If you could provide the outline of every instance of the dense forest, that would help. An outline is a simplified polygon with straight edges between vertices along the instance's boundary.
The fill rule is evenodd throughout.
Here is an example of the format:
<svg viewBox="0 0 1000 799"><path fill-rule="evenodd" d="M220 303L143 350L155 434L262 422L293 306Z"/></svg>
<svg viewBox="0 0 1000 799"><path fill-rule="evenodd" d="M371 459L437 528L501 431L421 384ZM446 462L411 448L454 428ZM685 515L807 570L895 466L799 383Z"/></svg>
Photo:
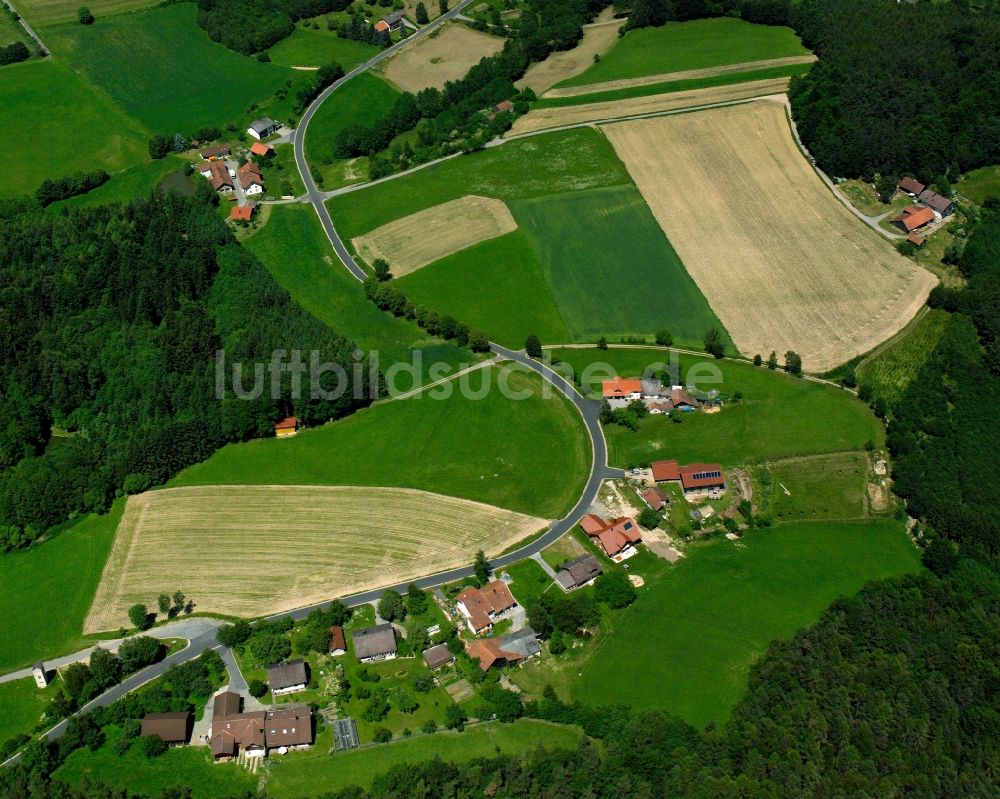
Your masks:
<svg viewBox="0 0 1000 799"><path fill-rule="evenodd" d="M198 0L198 23L208 34L211 39L237 52L247 55L263 51L292 33L294 29L294 23L300 19L345 9L352 0Z"/></svg>
<svg viewBox="0 0 1000 799"><path fill-rule="evenodd" d="M224 349L227 364L245 363L243 384L250 389L253 362L267 363L273 350L302 350L305 362L315 349L323 361L352 365L355 344L334 333L299 307L246 250L237 245L206 194L191 198L156 192L148 201L44 214L34 201L3 202L0 211L0 371L4 376L0 400L0 549L26 545L50 527L82 512L106 510L118 491L142 491L207 456L224 443L272 433L272 422L289 412L312 424L341 416L368 402L347 392L338 400L311 399L307 381L299 399L292 399L288 374L283 375L278 400L267 389L256 401L237 399L230 390L223 401L216 400L216 350Z"/></svg>
<svg viewBox="0 0 1000 799"><path fill-rule="evenodd" d="M820 57L808 74L793 79L789 95L800 135L820 167L830 174L845 177L912 174L925 182L1000 161L1000 13L992 3L989 11L972 11L967 3L898 3L893 0L803 0L794 13L794 26L805 44Z"/></svg>
<svg viewBox="0 0 1000 799"><path fill-rule="evenodd" d="M637 0L632 6L625 26L626 30L645 27L657 27L671 21L679 21L718 16L738 16L747 21L760 24L777 25L790 25L792 16L792 0Z"/></svg>

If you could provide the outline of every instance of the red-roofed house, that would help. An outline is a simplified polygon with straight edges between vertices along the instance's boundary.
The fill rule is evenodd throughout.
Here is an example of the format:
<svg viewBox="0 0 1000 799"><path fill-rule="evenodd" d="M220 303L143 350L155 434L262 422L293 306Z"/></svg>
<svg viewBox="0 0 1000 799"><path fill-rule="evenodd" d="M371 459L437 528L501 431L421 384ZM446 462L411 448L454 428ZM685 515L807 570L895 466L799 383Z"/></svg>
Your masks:
<svg viewBox="0 0 1000 799"><path fill-rule="evenodd" d="M329 654L332 656L340 656L346 654L346 641L343 627L335 625L328 628L331 635L329 647Z"/></svg>
<svg viewBox="0 0 1000 799"><path fill-rule="evenodd" d="M588 535L596 540L607 556L616 562L629 558L636 552L634 544L641 542L641 535L638 527L633 519L624 516L611 520L606 520L593 514L589 514L580 520L580 526Z"/></svg>
<svg viewBox="0 0 1000 799"><path fill-rule="evenodd" d="M470 587L456 596L457 608L466 619L469 628L475 635L490 630L496 621L509 615L517 605L506 583L495 579L481 589Z"/></svg>
<svg viewBox="0 0 1000 799"><path fill-rule="evenodd" d="M925 242L925 238L915 233L911 233L907 238L907 242L908 241L913 244L917 247L922 247Z"/></svg>
<svg viewBox="0 0 1000 799"><path fill-rule="evenodd" d="M210 180L215 190L224 194L232 192L234 189L233 180L226 162L222 160L215 160L213 161L206 161L199 165L198 170L203 176Z"/></svg>
<svg viewBox="0 0 1000 799"><path fill-rule="evenodd" d="M680 482L681 479L679 466L677 460L663 460L651 462L652 477L655 482Z"/></svg>
<svg viewBox="0 0 1000 799"><path fill-rule="evenodd" d="M250 149L251 154L266 157L268 157L274 154L274 150L272 146L256 140L252 145Z"/></svg>
<svg viewBox="0 0 1000 799"><path fill-rule="evenodd" d="M251 221L256 209L256 203L249 203L243 206L238 206L231 208L230 219L234 221Z"/></svg>
<svg viewBox="0 0 1000 799"><path fill-rule="evenodd" d="M934 212L931 208L916 206L909 206L903 210L902 215L891 221L908 233L909 233L935 220Z"/></svg>
<svg viewBox="0 0 1000 799"><path fill-rule="evenodd" d="M685 494L707 492L713 490L725 490L726 483L719 464L691 464L680 468L681 483Z"/></svg>
<svg viewBox="0 0 1000 799"><path fill-rule="evenodd" d="M257 164L250 160L239 167L237 173L241 184L245 192L250 195L263 193L265 187L261 171Z"/></svg>
<svg viewBox="0 0 1000 799"><path fill-rule="evenodd" d="M627 400L640 399L642 395L642 382L640 378L626 379L617 376L612 380L602 381L602 395L605 400L618 399L623 399Z"/></svg>
<svg viewBox="0 0 1000 799"><path fill-rule="evenodd" d="M649 488L642 493L642 498L651 509L659 511L666 507L669 503L669 499L665 493L659 488Z"/></svg>
<svg viewBox="0 0 1000 799"><path fill-rule="evenodd" d="M295 435L298 430L298 418L293 416L292 417L288 417L275 424L275 437L289 437Z"/></svg>

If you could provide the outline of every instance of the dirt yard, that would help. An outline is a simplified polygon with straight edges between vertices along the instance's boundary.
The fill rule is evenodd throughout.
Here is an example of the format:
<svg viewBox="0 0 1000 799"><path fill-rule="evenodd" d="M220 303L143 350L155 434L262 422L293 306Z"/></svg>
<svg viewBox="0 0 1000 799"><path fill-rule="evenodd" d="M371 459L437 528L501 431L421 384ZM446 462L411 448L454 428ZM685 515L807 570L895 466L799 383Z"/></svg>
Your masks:
<svg viewBox="0 0 1000 799"><path fill-rule="evenodd" d="M85 627L86 634L128 626L127 608L140 601L154 610L159 593L180 590L195 603L197 610L250 617L281 612L319 601L402 582L429 573L470 563L477 549L494 555L547 526L545 520L466 500L403 488L296 486L207 486L150 491L129 499Z"/></svg>
<svg viewBox="0 0 1000 799"><path fill-rule="evenodd" d="M914 316L937 281L933 275L895 252L890 244L854 217L827 189L794 144L783 105L769 100L701 112L607 125L604 130L688 270L743 354L796 351L809 371L824 371L869 350L898 331Z"/></svg>
<svg viewBox="0 0 1000 799"><path fill-rule="evenodd" d="M557 83L582 73L594 63L594 55L604 55L618 38L618 31L626 21L622 19L612 19L613 8L609 7L602 12L594 23L583 26L583 37L577 46L567 51L552 52L544 61L534 63L529 67L525 74L514 86L520 90L530 86L539 97ZM552 96L570 96L557 94L553 91Z"/></svg>
<svg viewBox="0 0 1000 799"><path fill-rule="evenodd" d="M816 56L810 55L792 56L741 63L708 68L680 71L620 80L608 81L580 86L551 89L544 96L548 98L564 98L620 89L652 85L660 83L703 78L782 66L809 63L816 60Z"/></svg>
<svg viewBox="0 0 1000 799"><path fill-rule="evenodd" d="M401 49L399 53L388 60L383 71L383 76L401 90L415 93L427 87L442 88L447 81L456 80L462 77L485 56L493 55L503 49L504 39L477 31L460 24L444 24L439 33L433 33Z"/></svg>
<svg viewBox="0 0 1000 799"><path fill-rule="evenodd" d="M440 259L481 242L517 230L517 224L506 205L500 200L469 195L462 198L435 206L391 222L352 240L357 253L370 264L377 258L383 258L390 264L392 273L396 278L406 275Z"/></svg>
<svg viewBox="0 0 1000 799"><path fill-rule="evenodd" d="M538 108L519 118L512 127L510 135L514 135L570 125L644 115L746 99L785 92L789 83L789 78L776 78L718 87L674 92L656 95L562 107Z"/></svg>

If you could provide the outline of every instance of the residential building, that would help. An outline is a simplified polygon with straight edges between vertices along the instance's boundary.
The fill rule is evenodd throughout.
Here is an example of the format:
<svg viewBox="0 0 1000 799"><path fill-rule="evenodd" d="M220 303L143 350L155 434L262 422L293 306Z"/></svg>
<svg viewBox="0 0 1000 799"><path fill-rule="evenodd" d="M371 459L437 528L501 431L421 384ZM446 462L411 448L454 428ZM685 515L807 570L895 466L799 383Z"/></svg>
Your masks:
<svg viewBox="0 0 1000 799"><path fill-rule="evenodd" d="M455 661L455 657L451 652L447 644L443 643L424 650L423 654L423 658L428 668L435 671Z"/></svg>
<svg viewBox="0 0 1000 799"><path fill-rule="evenodd" d="M602 381L602 395L605 400L632 400L641 398L643 389L642 380L638 378L626 379L616 376L613 380Z"/></svg>
<svg viewBox="0 0 1000 799"><path fill-rule="evenodd" d="M256 140L250 147L250 154L268 158L274 154L274 148L270 145Z"/></svg>
<svg viewBox="0 0 1000 799"><path fill-rule="evenodd" d="M563 565L557 573L556 580L560 586L567 592L593 583L603 572L601 565L596 556L587 554L570 561Z"/></svg>
<svg viewBox="0 0 1000 799"><path fill-rule="evenodd" d="M276 437L280 438L293 436L297 433L299 425L297 417L290 416L276 423L274 427Z"/></svg>
<svg viewBox="0 0 1000 799"><path fill-rule="evenodd" d="M248 134L258 140L262 140L277 131L280 126L277 122L269 118L260 118L253 121L247 129Z"/></svg>
<svg viewBox="0 0 1000 799"><path fill-rule="evenodd" d="M396 646L395 633L391 624L385 623L374 626L363 628L352 631L352 639L356 658L361 662L368 662L395 659L397 650Z"/></svg>
<svg viewBox="0 0 1000 799"><path fill-rule="evenodd" d="M669 414L673 408L673 404L668 400L666 401L649 401L646 403L648 411L651 415L664 414Z"/></svg>
<svg viewBox="0 0 1000 799"><path fill-rule="evenodd" d="M295 705L279 705L274 709L266 711L264 726L265 743L267 750L276 750L279 754L310 747L313 741L312 714L310 706L303 704Z"/></svg>
<svg viewBox="0 0 1000 799"><path fill-rule="evenodd" d="M375 24L374 29L379 32L386 31L394 32L398 30L403 23L404 10L397 10L385 16Z"/></svg>
<svg viewBox="0 0 1000 799"><path fill-rule="evenodd" d="M308 682L306 663L301 659L297 659L268 667L268 683L273 695L278 696L305 690Z"/></svg>
<svg viewBox="0 0 1000 799"><path fill-rule="evenodd" d="M681 484L685 494L703 493L715 490L725 490L726 485L720 464L692 464L680 468Z"/></svg>
<svg viewBox="0 0 1000 799"><path fill-rule="evenodd" d="M340 656L346 654L346 641L344 631L341 626L334 625L329 628L331 636L329 647L329 654L332 656Z"/></svg>
<svg viewBox="0 0 1000 799"><path fill-rule="evenodd" d="M903 192L915 197L921 194L926 189L925 185L911 177L904 177L898 182L897 187Z"/></svg>
<svg viewBox="0 0 1000 799"><path fill-rule="evenodd" d="M247 195L255 195L263 193L265 186L262 174L258 165L252 161L248 161L238 168L237 173L240 183Z"/></svg>
<svg viewBox="0 0 1000 799"><path fill-rule="evenodd" d="M687 412L697 409L699 406L698 402L680 386L672 386L670 397L673 408L679 410Z"/></svg>
<svg viewBox="0 0 1000 799"><path fill-rule="evenodd" d="M914 205L903 209L902 214L892 220L893 223L908 233L934 221L936 217L933 210L930 208Z"/></svg>
<svg viewBox="0 0 1000 799"><path fill-rule="evenodd" d="M470 644L467 651L470 658L478 658L480 667L484 672L493 667L501 667L507 665L515 665L541 653L541 647L536 635L530 627L526 627L521 630L501 638L477 639Z"/></svg>
<svg viewBox="0 0 1000 799"><path fill-rule="evenodd" d="M669 505L669 499L666 493L661 489L654 487L642 492L641 496L645 503L651 508L658 511L662 510Z"/></svg>
<svg viewBox="0 0 1000 799"><path fill-rule="evenodd" d="M198 170L202 176L210 180L215 190L220 193L227 194L234 191L233 179L229 169L225 161L221 160L216 160L212 161L206 161L199 165Z"/></svg>
<svg viewBox="0 0 1000 799"><path fill-rule="evenodd" d="M491 629L495 622L509 615L517 604L505 582L498 580L494 580L482 588L470 587L456 596L456 606L465 619L470 631L477 635Z"/></svg>
<svg viewBox="0 0 1000 799"><path fill-rule="evenodd" d="M634 545L641 542L641 535L638 527L634 520L624 516L611 520L606 520L594 514L587 514L580 522L580 526L591 538L595 539L607 556L616 562L624 560L635 554L636 550Z"/></svg>
<svg viewBox="0 0 1000 799"><path fill-rule="evenodd" d="M214 700L209 743L213 757L219 759L235 757L242 752L246 757L262 757L266 752L264 729L265 711L241 712L242 701L240 695L230 690L217 694Z"/></svg>
<svg viewBox="0 0 1000 799"><path fill-rule="evenodd" d="M925 242L925 238L915 233L911 233L906 240L914 245L919 248L922 247Z"/></svg>
<svg viewBox="0 0 1000 799"><path fill-rule="evenodd" d="M191 713L186 711L181 712L157 713L147 713L142 720L140 730L140 736L156 736L169 745L182 745L187 742L190 730Z"/></svg>
<svg viewBox="0 0 1000 799"><path fill-rule="evenodd" d="M39 661L32 666L32 675L38 688L43 689L49 685L48 675L43 662Z"/></svg>
<svg viewBox="0 0 1000 799"><path fill-rule="evenodd" d="M234 221L251 221L256 211L257 206L256 203L250 202L245 205L232 207L230 213L230 219Z"/></svg>
<svg viewBox="0 0 1000 799"><path fill-rule="evenodd" d="M950 199L928 189L926 189L918 195L918 200L942 217L946 217L954 213L954 207L953 203Z"/></svg>
<svg viewBox="0 0 1000 799"><path fill-rule="evenodd" d="M230 154L231 148L229 144L221 144L204 148L199 151L200 156L207 161L222 158Z"/></svg>
<svg viewBox="0 0 1000 799"><path fill-rule="evenodd" d="M503 100L494 107L494 112L499 113L509 112L513 110L514 106L513 102L509 100Z"/></svg>

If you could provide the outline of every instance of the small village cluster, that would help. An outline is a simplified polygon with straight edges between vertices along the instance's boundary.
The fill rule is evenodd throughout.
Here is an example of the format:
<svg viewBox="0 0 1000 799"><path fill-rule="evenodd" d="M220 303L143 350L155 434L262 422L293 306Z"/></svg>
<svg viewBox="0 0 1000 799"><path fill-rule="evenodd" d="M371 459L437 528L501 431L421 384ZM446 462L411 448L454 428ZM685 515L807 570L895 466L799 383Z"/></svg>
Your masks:
<svg viewBox="0 0 1000 799"><path fill-rule="evenodd" d="M898 190L914 199L916 203L903 209L901 215L891 220L895 225L908 234L907 240L919 247L924 244L925 238L916 232L953 214L955 209L951 200L929 189L922 183L911 177L903 177L898 184Z"/></svg>
<svg viewBox="0 0 1000 799"><path fill-rule="evenodd" d="M668 414L675 410L684 413L699 410L711 412L718 410L723 405L718 391L703 392L677 385L666 387L661 380L653 378L623 378L616 375L613 379L602 382L602 396L612 409L626 408L630 403L637 400L644 403L650 414Z"/></svg>
<svg viewBox="0 0 1000 799"><path fill-rule="evenodd" d="M254 157L267 159L274 155L274 148L262 140L279 130L279 123L266 117L253 121L246 131L255 140L247 153L247 160L240 164L238 160L233 158L231 146L224 143L203 148L199 151L202 161L195 170L209 181L213 187L221 196L237 203L230 211L230 218L235 221L251 221L258 205L251 199L265 193L266 185L260 167Z"/></svg>

